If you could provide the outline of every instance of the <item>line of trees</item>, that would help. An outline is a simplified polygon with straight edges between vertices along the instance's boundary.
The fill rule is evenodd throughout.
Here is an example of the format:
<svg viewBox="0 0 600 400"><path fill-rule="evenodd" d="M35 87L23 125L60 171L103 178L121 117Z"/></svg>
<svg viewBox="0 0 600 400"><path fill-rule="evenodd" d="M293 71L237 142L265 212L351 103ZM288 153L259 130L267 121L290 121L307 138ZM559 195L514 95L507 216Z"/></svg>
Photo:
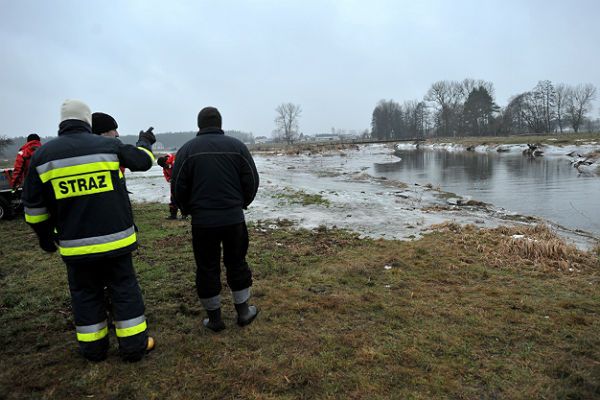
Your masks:
<svg viewBox="0 0 600 400"><path fill-rule="evenodd" d="M373 110L371 124L371 137L378 139L395 139L434 136L452 137L466 136L505 135L511 134L563 132L568 129L578 133L587 122L588 130L592 129L592 121L589 117L597 92L593 84L581 84L574 86L561 83L555 86L548 80L541 81L531 90L511 97L507 106L502 108L495 103L493 82L465 78L463 81L440 81L433 83L421 101L408 101L400 104L390 100L381 100Z"/></svg>

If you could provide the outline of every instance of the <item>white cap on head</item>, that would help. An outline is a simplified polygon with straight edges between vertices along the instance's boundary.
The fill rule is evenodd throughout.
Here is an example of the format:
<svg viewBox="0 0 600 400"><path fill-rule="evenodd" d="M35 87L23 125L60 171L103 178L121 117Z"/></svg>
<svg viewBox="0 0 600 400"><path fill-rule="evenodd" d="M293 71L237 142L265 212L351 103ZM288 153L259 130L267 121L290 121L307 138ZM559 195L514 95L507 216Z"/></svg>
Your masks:
<svg viewBox="0 0 600 400"><path fill-rule="evenodd" d="M61 107L61 122L71 119L79 120L87 123L91 126L92 125L91 112L90 108L86 104L79 100L66 99L63 103Z"/></svg>

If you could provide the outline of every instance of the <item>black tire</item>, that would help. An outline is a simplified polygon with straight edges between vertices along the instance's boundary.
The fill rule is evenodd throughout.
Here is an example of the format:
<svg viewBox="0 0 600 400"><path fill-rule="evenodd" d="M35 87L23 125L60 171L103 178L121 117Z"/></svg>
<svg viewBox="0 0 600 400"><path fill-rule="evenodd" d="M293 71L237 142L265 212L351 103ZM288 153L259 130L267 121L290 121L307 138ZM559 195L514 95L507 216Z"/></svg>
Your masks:
<svg viewBox="0 0 600 400"><path fill-rule="evenodd" d="M9 218L11 215L11 211L9 202L7 202L5 198L0 197L0 220L4 220Z"/></svg>

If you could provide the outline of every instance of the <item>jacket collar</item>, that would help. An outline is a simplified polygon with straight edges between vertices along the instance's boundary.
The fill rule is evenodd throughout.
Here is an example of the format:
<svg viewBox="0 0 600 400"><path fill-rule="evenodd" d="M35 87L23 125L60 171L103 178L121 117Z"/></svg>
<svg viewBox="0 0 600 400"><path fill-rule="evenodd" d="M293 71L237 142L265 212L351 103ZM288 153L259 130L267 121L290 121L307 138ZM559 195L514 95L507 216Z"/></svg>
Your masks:
<svg viewBox="0 0 600 400"><path fill-rule="evenodd" d="M59 128L58 134L59 136L67 134L84 133L92 133L91 126L87 123L83 121L73 119L69 119L64 121L60 123Z"/></svg>
<svg viewBox="0 0 600 400"><path fill-rule="evenodd" d="M203 128L199 130L196 136L204 135L205 134L224 134L224 132L222 129L215 127L206 127L208 128Z"/></svg>

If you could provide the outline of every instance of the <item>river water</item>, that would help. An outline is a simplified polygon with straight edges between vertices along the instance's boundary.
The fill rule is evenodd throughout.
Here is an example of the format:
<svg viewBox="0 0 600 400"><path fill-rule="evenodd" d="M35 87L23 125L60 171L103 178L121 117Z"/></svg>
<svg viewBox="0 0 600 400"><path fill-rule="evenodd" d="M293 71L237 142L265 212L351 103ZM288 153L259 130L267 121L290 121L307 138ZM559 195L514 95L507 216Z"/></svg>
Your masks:
<svg viewBox="0 0 600 400"><path fill-rule="evenodd" d="M254 221L290 220L301 227L335 226L352 230L366 236L399 239L417 238L436 224L450 222L488 227L510 224L532 223L518 214L536 216L550 222L559 234L582 248L589 248L600 235L599 221L595 209L600 191L600 176L582 176L569 164L568 149L556 148L546 156L534 159L523 156L520 148L515 147L510 152L501 154L489 149L480 149L476 152L458 151L454 148L417 149L410 145L397 151L398 158L390 146L376 144L325 152L292 155L280 154L253 154L262 181L255 200L246 212L247 220ZM169 188L162 175L162 168L156 166L144 173L127 173L127 184L134 202L169 202ZM487 207L450 205L456 196L490 203ZM325 202L304 205L295 200L297 193L320 196ZM577 229L585 231L592 235L571 232Z"/></svg>
<svg viewBox="0 0 600 400"><path fill-rule="evenodd" d="M580 174L570 163L571 157L565 155L573 149L555 148L542 157L524 156L521 151L524 147L516 147L504 154L493 151L474 152L427 149L400 149L396 152L401 158L400 162L374 167L377 174L393 179L423 183L430 183L446 191L452 192L511 210L520 214L538 216L569 228L583 230L600 237L600 176Z"/></svg>

